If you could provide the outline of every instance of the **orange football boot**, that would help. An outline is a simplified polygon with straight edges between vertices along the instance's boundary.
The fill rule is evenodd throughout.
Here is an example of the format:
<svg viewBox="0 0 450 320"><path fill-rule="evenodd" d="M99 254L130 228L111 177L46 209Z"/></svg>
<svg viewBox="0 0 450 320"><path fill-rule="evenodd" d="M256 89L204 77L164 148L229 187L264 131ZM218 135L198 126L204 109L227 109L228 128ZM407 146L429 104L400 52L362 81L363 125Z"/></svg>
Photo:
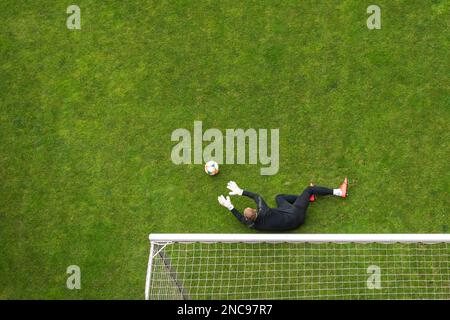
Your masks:
<svg viewBox="0 0 450 320"><path fill-rule="evenodd" d="M341 197L345 198L349 195L347 194L348 188L348 179L347 176L344 180L344 181L339 187L339 188L342 192L342 193Z"/></svg>

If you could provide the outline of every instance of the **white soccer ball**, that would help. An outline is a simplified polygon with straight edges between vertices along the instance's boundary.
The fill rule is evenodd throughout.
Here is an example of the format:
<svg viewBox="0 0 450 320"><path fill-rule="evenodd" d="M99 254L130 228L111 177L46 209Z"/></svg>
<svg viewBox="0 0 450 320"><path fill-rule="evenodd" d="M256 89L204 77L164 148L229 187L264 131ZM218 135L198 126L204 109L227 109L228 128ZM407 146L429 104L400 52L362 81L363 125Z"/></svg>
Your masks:
<svg viewBox="0 0 450 320"><path fill-rule="evenodd" d="M204 169L207 174L213 176L219 173L219 166L217 162L211 160L207 162L206 163Z"/></svg>

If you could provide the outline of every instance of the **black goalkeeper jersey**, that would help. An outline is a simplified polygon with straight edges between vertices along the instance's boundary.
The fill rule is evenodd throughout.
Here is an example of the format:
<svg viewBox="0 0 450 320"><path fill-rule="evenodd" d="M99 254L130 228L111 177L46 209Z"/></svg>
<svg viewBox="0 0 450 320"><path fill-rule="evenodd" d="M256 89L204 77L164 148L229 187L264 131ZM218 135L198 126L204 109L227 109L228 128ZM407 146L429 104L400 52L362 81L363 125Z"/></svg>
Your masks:
<svg viewBox="0 0 450 320"><path fill-rule="evenodd" d="M256 202L257 217L255 221L248 220L236 209L232 209L231 211L236 218L250 228L263 231L283 231L297 228L303 223L305 214L305 208L297 207L291 204L288 204L282 207L276 208L271 208L266 204L264 200L260 195L244 190L242 195L252 198Z"/></svg>

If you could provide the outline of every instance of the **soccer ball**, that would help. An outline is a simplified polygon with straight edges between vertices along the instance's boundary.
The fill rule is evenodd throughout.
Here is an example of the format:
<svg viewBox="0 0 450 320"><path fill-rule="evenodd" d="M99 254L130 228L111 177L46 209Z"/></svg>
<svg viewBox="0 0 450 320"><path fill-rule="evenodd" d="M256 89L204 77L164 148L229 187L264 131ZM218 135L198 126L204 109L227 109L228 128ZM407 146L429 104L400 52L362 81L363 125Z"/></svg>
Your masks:
<svg viewBox="0 0 450 320"><path fill-rule="evenodd" d="M211 160L211 161L206 162L204 169L207 174L212 176L218 174L219 172L219 166L217 162Z"/></svg>

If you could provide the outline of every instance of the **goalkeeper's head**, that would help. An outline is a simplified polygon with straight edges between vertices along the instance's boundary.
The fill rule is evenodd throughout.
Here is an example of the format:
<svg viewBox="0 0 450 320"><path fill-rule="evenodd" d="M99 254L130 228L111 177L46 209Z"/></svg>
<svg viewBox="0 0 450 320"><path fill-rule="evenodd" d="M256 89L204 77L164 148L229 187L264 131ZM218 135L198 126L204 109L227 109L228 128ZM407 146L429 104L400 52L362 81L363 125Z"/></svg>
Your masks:
<svg viewBox="0 0 450 320"><path fill-rule="evenodd" d="M257 210L256 210L252 208L245 208L244 211L244 216L247 220L254 221L256 220L257 216Z"/></svg>

